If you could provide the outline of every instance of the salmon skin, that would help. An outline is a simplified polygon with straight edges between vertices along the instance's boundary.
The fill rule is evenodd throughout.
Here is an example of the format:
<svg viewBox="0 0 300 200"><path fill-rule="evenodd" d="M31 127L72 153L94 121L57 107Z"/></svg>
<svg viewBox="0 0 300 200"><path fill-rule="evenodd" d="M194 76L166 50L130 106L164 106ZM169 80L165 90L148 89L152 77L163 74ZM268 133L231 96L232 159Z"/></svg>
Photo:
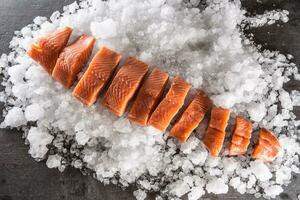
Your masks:
<svg viewBox="0 0 300 200"><path fill-rule="evenodd" d="M104 88L111 77L116 67L120 61L121 55L103 46L96 54L90 63L88 68L76 86L73 92L73 96L80 100L84 105L90 106L95 103L97 98Z"/></svg>
<svg viewBox="0 0 300 200"><path fill-rule="evenodd" d="M191 102L178 120L173 127L170 132L170 136L173 137L177 138L180 142L185 142L193 131L193 130L197 128L197 127L203 119L206 113L210 110L212 106L212 102L208 96L203 92L202 91L198 91Z"/></svg>
<svg viewBox="0 0 300 200"><path fill-rule="evenodd" d="M164 89L168 81L168 74L164 72L157 68L155 68L147 78L141 87L136 98L132 107L129 112L128 117L130 121L142 126L148 125L147 124L148 120L151 114L154 110L157 105L163 94Z"/></svg>
<svg viewBox="0 0 300 200"><path fill-rule="evenodd" d="M72 28L68 27L62 27L64 28L60 28L53 32L41 37L35 42L33 44L29 50L28 49L27 53L31 58L37 62L50 74L52 74L53 69L60 54L67 44L70 36L72 32Z"/></svg>
<svg viewBox="0 0 300 200"><path fill-rule="evenodd" d="M266 162L272 162L277 156L281 147L279 142L275 135L270 131L264 128L263 127L260 131L258 142L254 148L252 155L253 158L256 159L260 159Z"/></svg>
<svg viewBox="0 0 300 200"><path fill-rule="evenodd" d="M230 110L228 109L223 108L219 107L213 107L211 114L209 125L205 133L203 140L203 142L206 146L212 156L217 157L219 154L222 148L224 142L225 136L225 132L229 118L230 118Z"/></svg>
<svg viewBox="0 0 300 200"><path fill-rule="evenodd" d="M124 64L117 73L107 91L104 97L103 104L106 107L116 115L118 116L122 116L126 110L128 104L133 97L137 90L143 78L148 70L148 65L143 62L132 57L129 57Z"/></svg>
<svg viewBox="0 0 300 200"><path fill-rule="evenodd" d="M161 131L165 131L168 126L177 113L183 105L186 97L191 87L191 85L187 83L184 79L179 76L176 76L173 81L169 90L165 97L159 104L152 114L149 120L148 124Z"/></svg>
<svg viewBox="0 0 300 200"><path fill-rule="evenodd" d="M94 37L86 35L82 35L73 43L65 48L59 56L58 60L57 61L52 74L53 78L60 82L64 87L69 88L73 85L76 80L78 74L82 69L88 60L92 51L94 45L96 40Z"/></svg>
<svg viewBox="0 0 300 200"><path fill-rule="evenodd" d="M250 121L240 116L237 116L235 120L235 126L232 137L231 142L229 146L229 155L235 156L233 155L241 155L246 153L247 151L248 146L250 143L251 134L253 129L252 125Z"/></svg>

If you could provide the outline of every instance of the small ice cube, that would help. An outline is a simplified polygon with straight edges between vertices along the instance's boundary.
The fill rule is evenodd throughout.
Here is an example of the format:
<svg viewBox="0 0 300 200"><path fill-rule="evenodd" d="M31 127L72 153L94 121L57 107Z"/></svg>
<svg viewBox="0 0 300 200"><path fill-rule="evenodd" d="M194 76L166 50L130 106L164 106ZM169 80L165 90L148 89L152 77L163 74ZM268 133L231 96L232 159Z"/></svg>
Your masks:
<svg viewBox="0 0 300 200"><path fill-rule="evenodd" d="M25 117L27 121L36 121L44 117L44 110L38 103L34 103L26 107L25 112Z"/></svg>
<svg viewBox="0 0 300 200"><path fill-rule="evenodd" d="M7 126L14 127L18 127L26 124L26 120L24 116L24 114L21 108L17 107L12 107L14 108L10 109L5 117L4 124Z"/></svg>
<svg viewBox="0 0 300 200"><path fill-rule="evenodd" d="M220 178L214 178L208 182L206 186L206 189L208 193L220 194L227 193L228 191L228 185L226 184L225 183L224 179Z"/></svg>

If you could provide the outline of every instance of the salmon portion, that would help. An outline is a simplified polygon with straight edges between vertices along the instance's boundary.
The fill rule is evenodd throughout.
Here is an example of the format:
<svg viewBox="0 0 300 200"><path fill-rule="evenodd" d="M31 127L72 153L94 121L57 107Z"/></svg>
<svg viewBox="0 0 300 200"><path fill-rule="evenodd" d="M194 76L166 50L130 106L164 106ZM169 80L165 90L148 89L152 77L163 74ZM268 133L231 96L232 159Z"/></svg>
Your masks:
<svg viewBox="0 0 300 200"><path fill-rule="evenodd" d="M116 67L120 61L121 55L103 46L96 54L90 63L88 68L76 86L73 92L73 96L80 100L84 105L90 106L95 103L97 98L104 88L111 77Z"/></svg>
<svg viewBox="0 0 300 200"><path fill-rule="evenodd" d="M277 156L281 147L279 142L275 135L270 131L264 128L263 127L260 131L258 142L254 148L252 155L253 158L256 159L260 159L266 162L272 162Z"/></svg>
<svg viewBox="0 0 300 200"><path fill-rule="evenodd" d="M136 99L128 115L129 120L139 125L143 126L147 125L148 120L151 114L154 110L157 105L163 94L163 92L168 81L168 74L164 72L157 68L155 68L147 78L143 84L139 91Z"/></svg>
<svg viewBox="0 0 300 200"><path fill-rule="evenodd" d="M219 107L215 107L212 109L211 116L209 124L209 127L214 128L223 132L225 132L229 118L230 118L230 110L228 109L223 108Z"/></svg>
<svg viewBox="0 0 300 200"><path fill-rule="evenodd" d="M69 27L62 27L64 28L60 28L53 32L41 37L35 42L33 43L31 47L27 52L27 53L31 58L37 62L51 75L54 68L59 55L66 46L68 42L70 36L73 30Z"/></svg>
<svg viewBox="0 0 300 200"><path fill-rule="evenodd" d="M124 64L117 73L107 91L104 97L103 104L106 107L116 115L118 116L122 116L126 110L128 104L133 97L137 90L143 78L148 70L148 65L143 62L132 57L129 57Z"/></svg>
<svg viewBox="0 0 300 200"><path fill-rule="evenodd" d="M183 105L186 97L191 87L191 85L187 83L184 79L179 76L176 76L173 81L169 90L165 97L159 104L152 114L149 120L148 125L150 125L161 131L165 131L168 126L177 113Z"/></svg>
<svg viewBox="0 0 300 200"><path fill-rule="evenodd" d="M219 107L213 107L211 114L209 125L207 129L203 138L203 143L205 144L211 155L215 157L218 156L222 148L224 141L226 132L225 132L229 118L230 118L230 110L228 109L223 108Z"/></svg>
<svg viewBox="0 0 300 200"><path fill-rule="evenodd" d="M69 88L73 85L76 80L78 74L82 69L88 60L92 51L94 45L96 40L94 37L86 35L82 35L73 43L65 48L59 56L58 60L57 61L52 74L53 78L61 83L64 87Z"/></svg>
<svg viewBox="0 0 300 200"><path fill-rule="evenodd" d="M212 156L217 157L219 154L222 148L224 142L225 136L225 132L221 131L218 130L214 128L208 127L206 131L205 135L203 139L203 142L206 146Z"/></svg>
<svg viewBox="0 0 300 200"><path fill-rule="evenodd" d="M235 120L235 126L232 137L231 142L229 146L229 155L241 155L246 153L249 143L250 145L251 134L253 130L252 123L248 120L240 116L237 116Z"/></svg>
<svg viewBox="0 0 300 200"><path fill-rule="evenodd" d="M212 102L208 96L203 92L199 91L195 96L192 101L188 106L179 119L173 127L170 132L170 136L173 137L177 138L180 142L185 142L193 131L193 130L197 128L197 127L203 119L206 113L210 110L212 106Z"/></svg>

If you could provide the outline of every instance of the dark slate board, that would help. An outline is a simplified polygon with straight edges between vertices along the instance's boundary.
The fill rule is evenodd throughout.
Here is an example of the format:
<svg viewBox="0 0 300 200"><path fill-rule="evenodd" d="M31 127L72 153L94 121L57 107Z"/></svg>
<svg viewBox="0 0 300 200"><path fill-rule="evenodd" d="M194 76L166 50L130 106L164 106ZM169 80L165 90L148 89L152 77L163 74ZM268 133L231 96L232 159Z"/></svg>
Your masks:
<svg viewBox="0 0 300 200"><path fill-rule="evenodd" d="M133 188L123 190L114 185L105 186L94 179L90 176L83 176L78 170L72 169L68 169L62 173L55 169L48 169L44 162L36 163L27 153L28 149L21 137L21 133L11 130L0 130L0 200L60 200L130 200L135 198L132 195ZM277 0L273 1L267 0L262 0L262 4L252 0L246 0L242 3L247 9L253 13L261 13L265 10L277 8L286 9L290 11L290 20L288 24L275 25L264 27L249 31L254 33L254 38L256 42L271 50L279 50L284 53L289 53L295 56L294 62L300 65L300 1L294 0ZM19 29L31 22L34 17L40 15L49 17L52 12L56 10L62 10L62 6L70 3L74 0L0 0L0 53L7 53L9 50L8 46L14 31ZM288 200L296 200L300 192L300 178L294 177L293 181L277 199ZM218 200L216 199L229 200L246 200L256 199L251 195L241 195L231 189L229 193L224 195L208 195L203 199ZM295 89L300 90L300 82L292 81L285 86L288 90Z"/></svg>

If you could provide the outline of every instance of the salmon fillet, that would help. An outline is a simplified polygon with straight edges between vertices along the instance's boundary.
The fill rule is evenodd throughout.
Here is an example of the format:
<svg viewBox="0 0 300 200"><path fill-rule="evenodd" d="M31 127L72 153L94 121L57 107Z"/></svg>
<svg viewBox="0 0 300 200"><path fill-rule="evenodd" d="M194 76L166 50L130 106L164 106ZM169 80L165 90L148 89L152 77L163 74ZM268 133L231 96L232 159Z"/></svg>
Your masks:
<svg viewBox="0 0 300 200"><path fill-rule="evenodd" d="M122 116L126 110L128 104L133 97L137 90L143 78L148 70L148 65L143 62L132 57L129 57L124 64L117 73L111 84L108 89L104 97L103 104L106 107L116 115L118 116Z"/></svg>
<svg viewBox="0 0 300 200"><path fill-rule="evenodd" d="M209 125L207 129L203 138L203 142L209 151L211 155L215 157L218 156L222 148L224 142L225 136L225 132L230 115L230 110L228 109L223 108L219 107L213 107L211 114Z"/></svg>
<svg viewBox="0 0 300 200"><path fill-rule="evenodd" d="M147 78L143 84L139 91L136 99L128 115L129 120L139 125L143 126L147 125L148 120L151 114L157 105L163 94L164 89L168 81L168 74L164 72L157 68L155 68Z"/></svg>
<svg viewBox="0 0 300 200"><path fill-rule="evenodd" d="M168 126L177 113L183 105L184 103L185 98L187 95L191 87L191 85L187 83L184 79L179 76L176 76L173 81L169 90L165 97L159 104L152 114L149 120L148 125L150 125L161 131L165 131Z"/></svg>
<svg viewBox="0 0 300 200"><path fill-rule="evenodd" d="M228 109L223 108L219 107L215 107L212 109L211 116L209 124L209 127L214 128L223 132L225 132L230 115L230 110Z"/></svg>
<svg viewBox="0 0 300 200"><path fill-rule="evenodd" d="M64 86L67 88L69 88L73 85L76 80L78 74L82 69L88 60L92 51L94 45L96 41L94 37L86 35L82 35L73 43L65 48L59 56L59 57L54 68L52 75L54 79L58 81Z"/></svg>
<svg viewBox="0 0 300 200"><path fill-rule="evenodd" d="M200 123L204 117L206 113L210 110L212 106L212 102L208 96L203 92L199 91L195 96L192 101L188 106L179 119L175 124L171 130L170 132L170 136L173 137L177 138L179 141L184 142L186 141L192 132Z"/></svg>
<svg viewBox="0 0 300 200"><path fill-rule="evenodd" d="M237 116L235 120L235 126L232 137L231 142L229 146L229 155L241 155L246 153L248 146L250 143L251 134L253 129L252 125L250 121L240 116Z"/></svg>
<svg viewBox="0 0 300 200"><path fill-rule="evenodd" d="M264 128L263 127L260 131L258 142L254 148L252 155L253 158L256 159L260 159L266 162L272 162L277 156L281 147L279 142L275 135L270 131Z"/></svg>
<svg viewBox="0 0 300 200"><path fill-rule="evenodd" d="M121 55L103 46L96 54L90 63L88 68L76 86L73 92L73 96L80 100L84 105L90 106L95 103L97 98L104 88L111 77L113 73L121 58Z"/></svg>
<svg viewBox="0 0 300 200"><path fill-rule="evenodd" d="M72 28L68 27L62 27L64 28L60 28L53 32L41 37L35 42L33 43L31 47L27 52L27 53L31 58L37 62L50 74L52 74L53 69L60 54L67 44L70 36L72 32Z"/></svg>

